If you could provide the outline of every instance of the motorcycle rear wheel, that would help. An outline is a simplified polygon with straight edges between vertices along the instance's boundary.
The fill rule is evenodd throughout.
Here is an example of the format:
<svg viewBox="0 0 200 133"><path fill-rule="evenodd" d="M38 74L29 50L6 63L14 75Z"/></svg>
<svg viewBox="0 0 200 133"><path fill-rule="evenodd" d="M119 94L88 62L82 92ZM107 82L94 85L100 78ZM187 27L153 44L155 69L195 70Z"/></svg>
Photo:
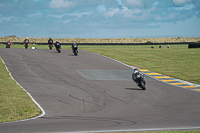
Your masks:
<svg viewBox="0 0 200 133"><path fill-rule="evenodd" d="M59 48L57 49L58 53L61 53L61 49Z"/></svg>

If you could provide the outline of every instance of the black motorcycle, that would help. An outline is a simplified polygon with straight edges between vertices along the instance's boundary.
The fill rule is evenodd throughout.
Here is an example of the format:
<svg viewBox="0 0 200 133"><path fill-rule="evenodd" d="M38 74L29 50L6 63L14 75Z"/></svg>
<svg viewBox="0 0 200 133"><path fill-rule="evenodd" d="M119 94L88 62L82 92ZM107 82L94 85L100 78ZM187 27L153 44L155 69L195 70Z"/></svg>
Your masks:
<svg viewBox="0 0 200 133"><path fill-rule="evenodd" d="M29 44L25 44L25 48L26 50L29 46Z"/></svg>
<svg viewBox="0 0 200 133"><path fill-rule="evenodd" d="M55 45L55 47L59 54L60 52L61 54L61 46L59 42L56 42Z"/></svg>
<svg viewBox="0 0 200 133"><path fill-rule="evenodd" d="M72 46L72 50L75 56L76 55L77 57L78 53L78 46L75 42Z"/></svg>
<svg viewBox="0 0 200 133"><path fill-rule="evenodd" d="M29 46L29 40L27 38L25 41L24 47L25 45L25 49L27 49Z"/></svg>
<svg viewBox="0 0 200 133"><path fill-rule="evenodd" d="M50 39L48 46L49 44L49 49L52 50L53 45L53 41L51 40Z"/></svg>
<svg viewBox="0 0 200 133"><path fill-rule="evenodd" d="M138 72L136 75L132 74L132 78L134 82L136 82L138 86L144 90L146 90L145 84L146 86L146 80L142 72Z"/></svg>
<svg viewBox="0 0 200 133"><path fill-rule="evenodd" d="M7 42L6 44L6 48L10 48L11 46L11 42Z"/></svg>

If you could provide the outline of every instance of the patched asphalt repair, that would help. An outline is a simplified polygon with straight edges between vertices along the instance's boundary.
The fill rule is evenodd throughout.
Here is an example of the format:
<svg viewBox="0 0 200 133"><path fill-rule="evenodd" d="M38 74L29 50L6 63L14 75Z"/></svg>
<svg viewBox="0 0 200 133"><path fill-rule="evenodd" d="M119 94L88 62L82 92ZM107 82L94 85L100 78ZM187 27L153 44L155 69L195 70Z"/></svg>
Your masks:
<svg viewBox="0 0 200 133"><path fill-rule="evenodd" d="M91 69L76 69L76 70L81 76L87 80L107 80L124 81L132 81L131 75L132 77L133 70L109 70ZM189 82L174 78L164 75L154 72L152 72L146 69L138 69L145 74L145 77L146 81L154 81L158 80L174 86L180 87L186 89L192 90L195 91L200 92L200 85L194 84Z"/></svg>

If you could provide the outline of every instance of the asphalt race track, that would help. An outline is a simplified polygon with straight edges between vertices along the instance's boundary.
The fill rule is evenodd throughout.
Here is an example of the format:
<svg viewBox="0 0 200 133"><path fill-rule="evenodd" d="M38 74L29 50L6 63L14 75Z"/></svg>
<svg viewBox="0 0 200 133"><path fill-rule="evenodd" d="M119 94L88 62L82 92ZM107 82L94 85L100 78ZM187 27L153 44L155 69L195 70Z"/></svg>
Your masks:
<svg viewBox="0 0 200 133"><path fill-rule="evenodd" d="M181 88L164 83L146 76L147 82L147 90L143 91L131 80L132 69L129 67L113 60L96 54L84 51L79 51L79 56L74 56L71 50L64 50L60 53L57 53L55 49L51 50L13 49L0 48L0 57L5 61L6 65L14 78L23 88L29 92L45 111L45 115L35 119L18 122L4 123L0 125L0 132L4 133L9 132L87 132L124 131L138 131L186 129L200 129L200 93L186 89Z"/></svg>

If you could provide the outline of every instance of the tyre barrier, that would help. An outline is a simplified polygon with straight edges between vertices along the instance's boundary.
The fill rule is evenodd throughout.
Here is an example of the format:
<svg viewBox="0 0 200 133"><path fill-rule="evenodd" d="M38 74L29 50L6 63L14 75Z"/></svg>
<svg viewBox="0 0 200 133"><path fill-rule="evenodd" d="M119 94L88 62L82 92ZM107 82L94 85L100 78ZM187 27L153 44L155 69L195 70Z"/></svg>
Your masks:
<svg viewBox="0 0 200 133"><path fill-rule="evenodd" d="M200 48L200 43L190 43L188 46L188 48Z"/></svg>

